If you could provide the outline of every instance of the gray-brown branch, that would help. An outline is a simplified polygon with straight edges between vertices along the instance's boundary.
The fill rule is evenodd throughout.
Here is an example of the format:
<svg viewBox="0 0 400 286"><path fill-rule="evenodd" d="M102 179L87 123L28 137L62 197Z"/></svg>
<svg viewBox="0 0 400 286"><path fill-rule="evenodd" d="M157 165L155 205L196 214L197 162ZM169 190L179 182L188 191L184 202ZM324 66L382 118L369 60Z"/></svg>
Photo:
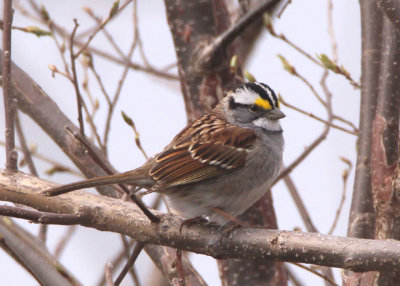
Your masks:
<svg viewBox="0 0 400 286"><path fill-rule="evenodd" d="M378 5L388 18L391 22L396 30L400 35L400 2L397 0L376 0L376 1Z"/></svg>
<svg viewBox="0 0 400 286"><path fill-rule="evenodd" d="M29 271L34 278L42 285L76 286L81 285L79 281L62 265L50 254L45 246L38 239L6 217L4 216L0 218L0 246L22 266Z"/></svg>
<svg viewBox="0 0 400 286"><path fill-rule="evenodd" d="M95 195L80 191L72 194L51 198L40 195L40 191L55 186L47 182L23 173L13 173L2 171L0 175L0 199L33 207L41 211L69 214L78 214L84 212L85 218L81 225L104 231L110 231L128 235L137 241L168 246L188 251L212 256L219 259L228 258L241 258L262 262L275 260L308 263L312 264L350 269L354 271L400 271L400 242L395 240L374 240L331 236L315 233L306 233L290 231L282 231L253 228L239 228L221 240L222 232L218 226L206 225L184 227L181 234L180 229L183 219L173 215L162 215L160 224L151 223L137 208L134 204L117 199Z"/></svg>
<svg viewBox="0 0 400 286"><path fill-rule="evenodd" d="M349 222L348 235L354 237L373 238L375 219L375 214L372 201L371 170L370 161L372 134L372 122L375 115L376 107L376 99L379 87L380 53L380 45L382 41L382 14L377 8L375 1L360 1L361 6L362 32L362 64L361 87L360 118L360 133L358 143L358 148L355 180Z"/></svg>

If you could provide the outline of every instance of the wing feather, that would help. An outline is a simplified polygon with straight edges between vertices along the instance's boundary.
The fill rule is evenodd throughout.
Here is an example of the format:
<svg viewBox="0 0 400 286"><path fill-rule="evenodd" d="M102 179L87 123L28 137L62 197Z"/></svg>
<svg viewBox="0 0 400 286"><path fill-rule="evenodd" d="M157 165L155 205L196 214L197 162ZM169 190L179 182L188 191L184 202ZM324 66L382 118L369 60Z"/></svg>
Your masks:
<svg viewBox="0 0 400 286"><path fill-rule="evenodd" d="M150 171L150 176L158 182L153 189L159 189L206 180L234 169L241 167L245 165L248 151L253 148L256 139L256 135L252 130L238 127L231 124L213 115L207 114L180 132L174 139L173 143L168 146L156 157L155 164Z"/></svg>

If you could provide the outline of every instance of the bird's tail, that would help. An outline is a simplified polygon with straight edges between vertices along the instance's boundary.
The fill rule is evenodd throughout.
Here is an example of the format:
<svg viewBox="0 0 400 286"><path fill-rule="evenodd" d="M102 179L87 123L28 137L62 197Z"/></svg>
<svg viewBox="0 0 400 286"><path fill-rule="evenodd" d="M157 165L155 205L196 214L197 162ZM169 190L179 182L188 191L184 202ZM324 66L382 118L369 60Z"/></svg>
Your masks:
<svg viewBox="0 0 400 286"><path fill-rule="evenodd" d="M103 176L80 181L64 185L46 190L42 194L46 196L54 196L85 188L103 185L113 184L120 183L125 183L130 184L141 187L144 187L151 184L150 180L144 176L142 172L138 172L139 170L135 170L119 174Z"/></svg>

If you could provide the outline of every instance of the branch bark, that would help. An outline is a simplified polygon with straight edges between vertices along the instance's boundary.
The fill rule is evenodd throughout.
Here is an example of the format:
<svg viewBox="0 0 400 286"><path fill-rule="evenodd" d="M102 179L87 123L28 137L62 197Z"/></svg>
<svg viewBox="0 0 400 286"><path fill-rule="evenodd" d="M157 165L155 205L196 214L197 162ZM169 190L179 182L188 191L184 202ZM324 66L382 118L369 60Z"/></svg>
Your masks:
<svg viewBox="0 0 400 286"><path fill-rule="evenodd" d="M286 268L283 263L276 263L273 261L267 260L262 262L249 260L237 259L225 259L219 261L218 265L221 278L223 285L265 285L263 286L286 285L288 280ZM274 208L270 208L273 204L271 191L268 191L253 207L249 209L239 217L243 221L245 221L254 226L261 226L267 229L278 229Z"/></svg>
<svg viewBox="0 0 400 286"><path fill-rule="evenodd" d="M373 122L373 134L371 155L372 179L372 186L374 205L376 212L376 223L375 238L382 239L400 239L400 189L399 185L395 183L399 178L399 132L400 86L399 78L400 72L400 66L398 62L400 58L400 34L396 32L394 27L387 17L384 17L382 51L382 55L380 73L380 81L376 115ZM400 276L398 272L378 272L373 275L374 285L385 286L400 284Z"/></svg>
<svg viewBox="0 0 400 286"><path fill-rule="evenodd" d="M180 226L184 220L171 214L158 214L161 218L161 222L157 224L149 221L134 204L116 199L92 194L80 191L73 193L51 198L42 196L39 192L55 186L47 182L23 173L13 173L2 171L0 175L0 199L29 206L42 211L67 214L77 214L85 212L85 218L80 224L103 231L110 231L128 235L137 241L153 244L168 246L188 251L212 256L219 259L234 258L248 259L261 263L273 260L307 263L325 266L344 268L356 271L400 271L400 242L395 240L376 240L340 237L315 233L306 233L291 231L282 231L254 228L239 228L221 240L222 233L219 226L207 225L201 225L184 228L180 233Z"/></svg>
<svg viewBox="0 0 400 286"><path fill-rule="evenodd" d="M9 248L12 253L9 253L14 259L30 272L41 285L49 285L72 286L81 285L48 251L41 241L31 235L8 218L4 217L0 217L0 235L2 248Z"/></svg>
<svg viewBox="0 0 400 286"><path fill-rule="evenodd" d="M372 200L371 171L370 160L372 136L372 124L376 109L376 99L379 88L380 52L382 25L382 13L378 10L375 2L362 0L360 3L361 7L362 45L362 64L360 116L360 133L358 143L358 149L355 180L349 221L348 236L355 237L372 238L374 233L375 215Z"/></svg>
<svg viewBox="0 0 400 286"><path fill-rule="evenodd" d="M399 133L400 83L398 79L400 68L398 62L400 58L400 35L396 29L396 24L391 16L397 13L394 4L391 11L385 10L392 1L379 1L361 1L362 37L362 81L360 131L360 138L358 144L358 153L356 174L349 228L349 235L360 237L374 237L380 239L387 238L400 239L400 217L398 213L400 202L399 198L400 188L398 183L399 173ZM370 272L365 274L345 272L344 279L344 285L396 285L400 283L400 276L395 272ZM378 2L386 16L378 7Z"/></svg>
<svg viewBox="0 0 400 286"><path fill-rule="evenodd" d="M2 72L3 100L4 98L5 131L6 169L16 171L17 169L17 153L15 149L15 133L14 122L16 109L11 87L11 80L12 75L11 70L11 28L13 16L12 0L5 0L3 10L4 10L3 15L4 22L3 23L3 50L1 59L4 64L1 68Z"/></svg>
<svg viewBox="0 0 400 286"><path fill-rule="evenodd" d="M376 1L378 5L388 18L390 20L394 27L397 31L397 33L400 33L400 2L395 0L376 0Z"/></svg>

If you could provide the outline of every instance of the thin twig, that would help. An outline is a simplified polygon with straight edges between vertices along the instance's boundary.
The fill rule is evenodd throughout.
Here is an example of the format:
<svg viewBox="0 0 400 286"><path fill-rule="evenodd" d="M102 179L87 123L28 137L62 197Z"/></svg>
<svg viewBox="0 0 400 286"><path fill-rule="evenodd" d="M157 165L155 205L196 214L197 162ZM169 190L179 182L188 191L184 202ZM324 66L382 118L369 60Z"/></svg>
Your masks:
<svg viewBox="0 0 400 286"><path fill-rule="evenodd" d="M332 127L333 128L340 130L349 134L358 136L358 135L357 131L355 131L349 130L335 124L329 122L317 116L312 113L305 111L293 105L292 105L281 98L280 101L283 105L296 111L312 118L323 123Z"/></svg>
<svg viewBox="0 0 400 286"><path fill-rule="evenodd" d="M85 105L84 105L86 116L87 114L87 119L85 119L89 122L92 132L93 132L92 137L95 136L100 148L102 149L101 141L97 130L97 126L94 123L94 118L96 114L99 109L99 102L97 98L95 99L92 95L91 91L89 87L89 77L88 73L89 67L87 66L91 63L89 63L91 60L91 56L85 53L84 55L84 59L85 60L81 61L83 68L84 74L82 83L82 87L86 94L91 106L91 111L89 111L89 108Z"/></svg>
<svg viewBox="0 0 400 286"><path fill-rule="evenodd" d="M298 191L294 184L293 180L291 179L290 175L288 175L283 178L284 182L288 189L290 193L290 194L293 199L305 225L308 232L318 232L317 228L315 227L307 210L300 196Z"/></svg>
<svg viewBox="0 0 400 286"><path fill-rule="evenodd" d="M38 211L20 207L15 207L7 205L0 205L0 215L18 218L26 219L36 223L48 224L67 225L72 225L81 224L85 220L84 213L80 214L59 214L43 212Z"/></svg>
<svg viewBox="0 0 400 286"><path fill-rule="evenodd" d="M39 226L38 237L41 241L45 243L47 239L48 227L48 225L44 224L40 224Z"/></svg>
<svg viewBox="0 0 400 286"><path fill-rule="evenodd" d="M121 59L112 54L106 52L94 47L88 47L87 51L102 57L112 62L114 62L130 68L134 70L141 71L150 74L154 76L157 76L165 79L178 81L179 80L179 76L178 75L169 73L162 70L154 69L149 67L145 67L136 63L135 63L130 60L128 61L124 59ZM76 44L78 45L81 43L77 41Z"/></svg>
<svg viewBox="0 0 400 286"><path fill-rule="evenodd" d="M296 73L294 75L296 76L306 84L312 92L313 94L323 106L326 106L326 102L321 98L311 83L304 77L296 71Z"/></svg>
<svg viewBox="0 0 400 286"><path fill-rule="evenodd" d="M347 120L344 118L337 115L335 115L334 114L333 119L344 123L350 126L354 131L354 132L359 133L359 130L351 121Z"/></svg>
<svg viewBox="0 0 400 286"><path fill-rule="evenodd" d="M123 119L132 129L135 135L135 143L138 148L142 153L146 160L149 158L145 151L144 150L142 144L141 145L140 135L136 128L135 124L131 118L123 111L121 111Z"/></svg>
<svg viewBox="0 0 400 286"><path fill-rule="evenodd" d="M159 77L170 80L179 80L179 75L169 73L165 71L142 66L138 64L124 58L117 58L114 54L108 53L97 48L93 47L89 45L86 49L86 53L87 52L98 55L110 61L124 66L128 65L131 69L140 71ZM24 10L22 6L18 6L22 13L28 16L34 20L42 23L47 23L48 20L44 19L43 18L40 12L40 8L36 4L36 7L34 7L34 11L38 14L39 18L33 15L26 10ZM70 34L63 28L52 22L52 34L58 34L64 38L70 38ZM75 46L80 46L81 48L84 43L80 41L75 36ZM33 2L32 0L29 2Z"/></svg>
<svg viewBox="0 0 400 286"><path fill-rule="evenodd" d="M77 77L75 62L77 56L75 56L73 51L74 43L74 37L76 32L79 25L76 18L75 20L74 18L74 24L75 24L72 34L71 32L70 43L70 50L71 66L73 78L73 82L75 90L77 102L78 112L78 118L81 136L84 136L85 132L84 131L84 125L82 111L82 97L79 90L78 78Z"/></svg>
<svg viewBox="0 0 400 286"><path fill-rule="evenodd" d="M271 18L267 13L264 17L264 23L267 29L273 37L274 37L281 40L293 48L301 54L317 65L324 68L324 65L308 53L293 42L288 39L287 39L285 35L281 33L281 34L276 33L276 32L272 24Z"/></svg>
<svg viewBox="0 0 400 286"><path fill-rule="evenodd" d="M124 248L120 251L119 251L115 258L111 261L111 263L114 267L115 268L119 268L119 265L123 262L125 257L126 257L126 249ZM101 277L96 285L100 286L104 285L106 281L105 280L106 277L103 275L101 275ZM129 243L129 248L133 245L134 241L134 240L131 239L128 243Z"/></svg>
<svg viewBox="0 0 400 286"><path fill-rule="evenodd" d="M294 286L303 286L303 284L293 271L288 267L286 265L286 271L288 275L289 279L290 282L293 283Z"/></svg>
<svg viewBox="0 0 400 286"><path fill-rule="evenodd" d="M328 32L330 37L330 41L332 52L332 59L334 63L337 63L338 59L338 47L334 30L333 21L333 5L332 0L328 0L328 11L327 15L328 21Z"/></svg>
<svg viewBox="0 0 400 286"><path fill-rule="evenodd" d="M342 161L347 164L348 168L344 170L342 175L343 185L342 193L341 198L334 220L328 233L328 234L332 234L333 233L335 229L341 212L345 201L346 196L347 182L348 176L351 171L352 167L352 165L351 161L345 158L341 158Z"/></svg>
<svg viewBox="0 0 400 286"><path fill-rule="evenodd" d="M321 274L318 272L303 265L299 263L293 262L289 262L289 263L301 268L312 273L317 276L323 279L328 282L332 285L335 286L340 286L337 284L328 277L325 275Z"/></svg>
<svg viewBox="0 0 400 286"><path fill-rule="evenodd" d="M129 260L130 254L130 245L133 244L129 242L126 236L121 234L120 236L124 247L124 251L126 259ZM137 274L135 270L135 268L132 264L132 267L129 268L129 272L134 282L135 286L136 286L140 285L139 278L138 280Z"/></svg>
<svg viewBox="0 0 400 286"><path fill-rule="evenodd" d="M113 38L111 34L109 33L105 27L104 26L101 30L104 35L114 49L121 58L124 58L125 56L124 54ZM90 8L85 8L84 11L93 19L94 19L97 24L100 25L102 24L101 19L100 17L96 16ZM134 4L136 2L135 0Z"/></svg>
<svg viewBox="0 0 400 286"><path fill-rule="evenodd" d="M298 73L298 72L294 66L282 55L278 54L278 56L280 59L282 63L284 69L292 75L298 78L305 83L312 93L322 105L326 108L326 103L317 92L313 86L305 77Z"/></svg>
<svg viewBox="0 0 400 286"><path fill-rule="evenodd" d="M329 91L326 86L326 78L329 74L327 70L325 70L323 75L321 79L321 85L323 86L324 92L326 96L326 105L325 107L327 111L328 117L327 122L330 124L326 124L324 129L322 133L307 147L305 149L291 164L282 171L274 181L273 185L281 179L289 174L295 168L320 144L325 140L330 130L333 118L331 99L331 95Z"/></svg>
<svg viewBox="0 0 400 286"><path fill-rule="evenodd" d="M134 3L133 17L134 25L134 33L135 37L137 40L138 47L141 59L142 59L146 67L152 69L156 69L150 62L145 53L142 40L139 29L139 23L137 9L137 0L135 0Z"/></svg>
<svg viewBox="0 0 400 286"><path fill-rule="evenodd" d="M329 74L328 70L325 70L321 78L320 83L321 86L325 95L327 104L326 108L328 120L328 122L332 123L333 119L332 100L332 94L328 88L327 83L327 79L329 75ZM329 281L334 281L335 279L333 275L332 268L328 267L324 267L320 269L324 275L325 276L329 278L329 280L325 280L325 284L328 285ZM327 124L326 132L326 136L327 136L330 130L329 126Z"/></svg>
<svg viewBox="0 0 400 286"><path fill-rule="evenodd" d="M137 242L128 261L127 262L124 267L120 274L118 276L114 283L115 286L119 286L123 279L126 275L128 271L135 262L137 258L143 249L143 248L145 244L142 242Z"/></svg>
<svg viewBox="0 0 400 286"><path fill-rule="evenodd" d="M109 106L112 104L110 97L107 91L106 90L104 85L100 76L95 68L94 63L92 57L91 59L91 63L89 66L89 67L96 79L101 90L101 91L105 98Z"/></svg>
<svg viewBox="0 0 400 286"><path fill-rule="evenodd" d="M24 155L24 160L25 160L31 174L35 176L39 176L33 161L31 152L28 147L20 122L18 113L16 113L15 116L15 125L21 147L21 149Z"/></svg>
<svg viewBox="0 0 400 286"><path fill-rule="evenodd" d="M103 144L105 147L106 152L107 150L107 146L109 135L111 125L111 121L114 110L117 103L122 90L122 87L128 74L129 68L126 64L122 75L118 83L117 89L111 103L107 116L104 134L103 137ZM138 37L137 34L134 34L134 37L129 51L127 56L126 57L127 59L131 59L134 51L137 45L137 41ZM135 22L135 18L134 20L134 27L138 24L136 23Z"/></svg>
<svg viewBox="0 0 400 286"><path fill-rule="evenodd" d="M99 145L99 146L103 151L104 146L102 145L102 141L99 134L98 133L97 128L92 117L90 112L87 107L86 103L83 100L82 103L82 107L83 107L86 114L86 118L91 128L92 134L93 132L94 137Z"/></svg>
<svg viewBox="0 0 400 286"><path fill-rule="evenodd" d="M123 4L121 5L116 13L110 14L104 21L104 22L99 25L96 30L92 33L91 34L88 39L82 46L80 50L75 54L74 55L75 58L79 56L83 51L85 51L88 46L92 40L97 34L99 31L103 30L103 29L113 17L125 8L132 0L128 0Z"/></svg>
<svg viewBox="0 0 400 286"><path fill-rule="evenodd" d="M176 263L175 261L176 266L175 266L176 268L179 280L178 282L180 286L185 286L185 277L183 265L182 260L182 250L178 249L176 249Z"/></svg>
<svg viewBox="0 0 400 286"><path fill-rule="evenodd" d="M55 65L51 64L49 64L48 67L52 73L52 77L55 78L55 74L59 74L67 79L73 83L73 79L70 74L69 72L64 72L59 70Z"/></svg>
<svg viewBox="0 0 400 286"><path fill-rule="evenodd" d="M54 159L49 158L44 155L39 153L31 148L30 151L31 154L35 157L42 161L50 164L54 166L53 167L52 169L57 170L61 170L64 172L68 172L79 177L82 177L82 175L79 171L71 169L71 168L67 166L53 160ZM16 150L21 151L22 151L22 148L17 146L16 145ZM5 142L0 140L0 145L5 146ZM53 172L46 171L47 174L51 173Z"/></svg>
<svg viewBox="0 0 400 286"><path fill-rule="evenodd" d="M105 266L105 278L108 286L113 286L115 285L112 278L113 268L114 268L113 264L109 262Z"/></svg>
<svg viewBox="0 0 400 286"><path fill-rule="evenodd" d="M5 116L5 126L6 158L6 169L12 171L18 171L17 161L18 155L15 149L15 135L14 124L16 109L13 97L11 83L11 29L13 17L12 0L4 0L3 17L4 21L3 26L3 55L2 53L3 60L2 81Z"/></svg>
<svg viewBox="0 0 400 286"><path fill-rule="evenodd" d="M54 256L57 260L60 257L68 242L69 242L76 230L76 225L72 225L68 227L66 232L62 237L58 243L54 251Z"/></svg>

